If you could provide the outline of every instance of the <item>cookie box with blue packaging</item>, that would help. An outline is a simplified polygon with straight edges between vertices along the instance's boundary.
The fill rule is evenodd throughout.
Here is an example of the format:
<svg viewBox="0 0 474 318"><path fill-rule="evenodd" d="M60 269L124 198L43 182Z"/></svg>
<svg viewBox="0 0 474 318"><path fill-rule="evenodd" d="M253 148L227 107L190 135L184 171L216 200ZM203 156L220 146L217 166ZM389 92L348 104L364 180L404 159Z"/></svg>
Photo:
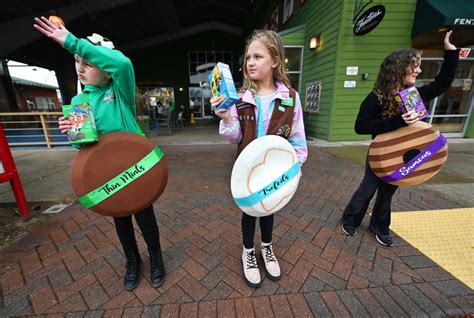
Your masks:
<svg viewBox="0 0 474 318"><path fill-rule="evenodd" d="M213 97L218 96L221 98L221 103L215 108L218 110L223 108L228 109L234 105L238 101L239 97L236 91L235 85L233 81L229 66L225 63L219 62L209 74L208 79L211 91Z"/></svg>

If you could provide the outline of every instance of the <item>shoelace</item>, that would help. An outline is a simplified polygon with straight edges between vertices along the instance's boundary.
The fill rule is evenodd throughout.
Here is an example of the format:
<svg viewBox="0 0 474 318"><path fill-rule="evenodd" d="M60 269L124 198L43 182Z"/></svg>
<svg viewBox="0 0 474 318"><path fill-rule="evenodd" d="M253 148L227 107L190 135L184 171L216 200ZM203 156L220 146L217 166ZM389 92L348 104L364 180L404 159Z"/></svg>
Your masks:
<svg viewBox="0 0 474 318"><path fill-rule="evenodd" d="M247 261L246 259L247 265L247 269L255 268L259 268L257 266L257 260L255 255L255 251L252 250L251 252L247 252Z"/></svg>
<svg viewBox="0 0 474 318"><path fill-rule="evenodd" d="M265 256L266 262L272 262L276 261L275 254L274 256L273 252L271 248L271 245L266 245L268 246L262 246L262 248L265 252Z"/></svg>

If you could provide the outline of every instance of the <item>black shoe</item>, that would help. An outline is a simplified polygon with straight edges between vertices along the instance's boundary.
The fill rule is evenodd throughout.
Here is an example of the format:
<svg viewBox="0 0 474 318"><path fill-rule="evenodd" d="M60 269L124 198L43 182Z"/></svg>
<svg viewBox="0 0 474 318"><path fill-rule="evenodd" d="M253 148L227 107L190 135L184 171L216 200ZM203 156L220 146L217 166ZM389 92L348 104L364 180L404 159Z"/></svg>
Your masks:
<svg viewBox="0 0 474 318"><path fill-rule="evenodd" d="M375 237L378 242L382 245L388 247L389 247L393 244L393 240L391 236L392 235L389 235L375 234Z"/></svg>
<svg viewBox="0 0 474 318"><path fill-rule="evenodd" d="M158 250L158 252L150 252L149 250L150 260L150 267L151 279L151 283L154 288L158 288L159 287L164 283L165 273L161 251L162 250Z"/></svg>
<svg viewBox="0 0 474 318"><path fill-rule="evenodd" d="M373 233L374 234L377 241L379 243L384 246L389 247L393 244L393 240L391 235L387 234L380 234L373 226L369 224L369 231Z"/></svg>
<svg viewBox="0 0 474 318"><path fill-rule="evenodd" d="M125 278L124 279L124 286L125 290L130 291L136 288L136 287L138 283L139 275L139 271L141 260L138 252L134 251L127 251L125 252L127 261Z"/></svg>
<svg viewBox="0 0 474 318"><path fill-rule="evenodd" d="M351 226L352 225L347 225L342 223L341 226L342 231L347 235L350 236L355 236L356 234L356 232L355 227Z"/></svg>

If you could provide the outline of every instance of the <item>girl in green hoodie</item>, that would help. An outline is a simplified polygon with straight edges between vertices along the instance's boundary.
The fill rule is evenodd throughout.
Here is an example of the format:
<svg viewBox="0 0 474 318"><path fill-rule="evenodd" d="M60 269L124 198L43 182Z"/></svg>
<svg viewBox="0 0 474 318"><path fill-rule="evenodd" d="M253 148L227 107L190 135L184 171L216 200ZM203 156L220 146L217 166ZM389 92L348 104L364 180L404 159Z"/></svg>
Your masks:
<svg viewBox="0 0 474 318"><path fill-rule="evenodd" d="M79 80L85 87L83 93L73 97L71 104L74 105L83 102L83 95L88 93L88 99L93 111L97 130L99 135L114 131L137 132L135 97L136 90L134 70L130 59L114 48L113 43L100 35L94 34L86 39L78 39L61 24L57 25L49 21L45 17L35 18L34 28L47 37L58 43L74 55L76 72ZM159 236L159 231L152 205L144 210L133 215L147 244L150 257L151 284L156 288L163 284L165 273L162 257ZM118 236L127 259L127 268L124 280L124 286L126 290L132 290L138 285L139 269L141 261L132 223L132 216L113 218ZM59 127L62 133L67 133L71 128L71 123L61 116L58 121Z"/></svg>

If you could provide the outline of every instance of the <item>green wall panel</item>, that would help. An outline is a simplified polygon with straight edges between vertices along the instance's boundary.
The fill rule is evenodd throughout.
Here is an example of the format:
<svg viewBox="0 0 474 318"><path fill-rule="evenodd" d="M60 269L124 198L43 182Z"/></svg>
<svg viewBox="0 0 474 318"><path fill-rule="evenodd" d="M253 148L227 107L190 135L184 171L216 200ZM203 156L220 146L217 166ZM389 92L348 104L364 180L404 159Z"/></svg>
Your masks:
<svg viewBox="0 0 474 318"><path fill-rule="evenodd" d="M362 36L353 36L352 25L352 19L354 4L354 0L344 0L342 20L340 50L334 90L333 111L330 119L328 140L334 141L349 140L363 140L370 139L371 135L356 135L353 127L360 105L363 100L372 89L378 74L380 64L389 53L396 49L411 46L411 31L416 4L416 0L387 0L382 3L386 9L385 17L379 25L372 31ZM358 75L354 76L345 75L347 66L359 66ZM356 88L344 88L345 80L356 80ZM363 82L361 73L369 73L369 79Z"/></svg>
<svg viewBox="0 0 474 318"><path fill-rule="evenodd" d="M300 26L294 28L295 31L287 33L282 35L282 39L285 45L304 45L305 33L304 26ZM288 31L292 31L291 29Z"/></svg>
<svg viewBox="0 0 474 318"><path fill-rule="evenodd" d="M307 126L308 135L314 137L322 139L328 139L330 118L333 98L336 68L336 61L335 57L339 46L339 31L341 23L341 18L343 6L343 0L328 1L326 0L314 0L312 1L307 1L302 5L297 0L297 7L294 12L294 14L286 24L281 27L279 31L283 32L283 40L286 45L295 45L287 37L285 31L300 26L304 26L304 36L300 45L304 45L303 69L300 95L302 100L303 105L305 105L305 92L306 84L311 81L322 80L322 85L320 111L319 115L310 113L308 127ZM309 40L311 35L321 34L321 48L315 51L309 50Z"/></svg>

